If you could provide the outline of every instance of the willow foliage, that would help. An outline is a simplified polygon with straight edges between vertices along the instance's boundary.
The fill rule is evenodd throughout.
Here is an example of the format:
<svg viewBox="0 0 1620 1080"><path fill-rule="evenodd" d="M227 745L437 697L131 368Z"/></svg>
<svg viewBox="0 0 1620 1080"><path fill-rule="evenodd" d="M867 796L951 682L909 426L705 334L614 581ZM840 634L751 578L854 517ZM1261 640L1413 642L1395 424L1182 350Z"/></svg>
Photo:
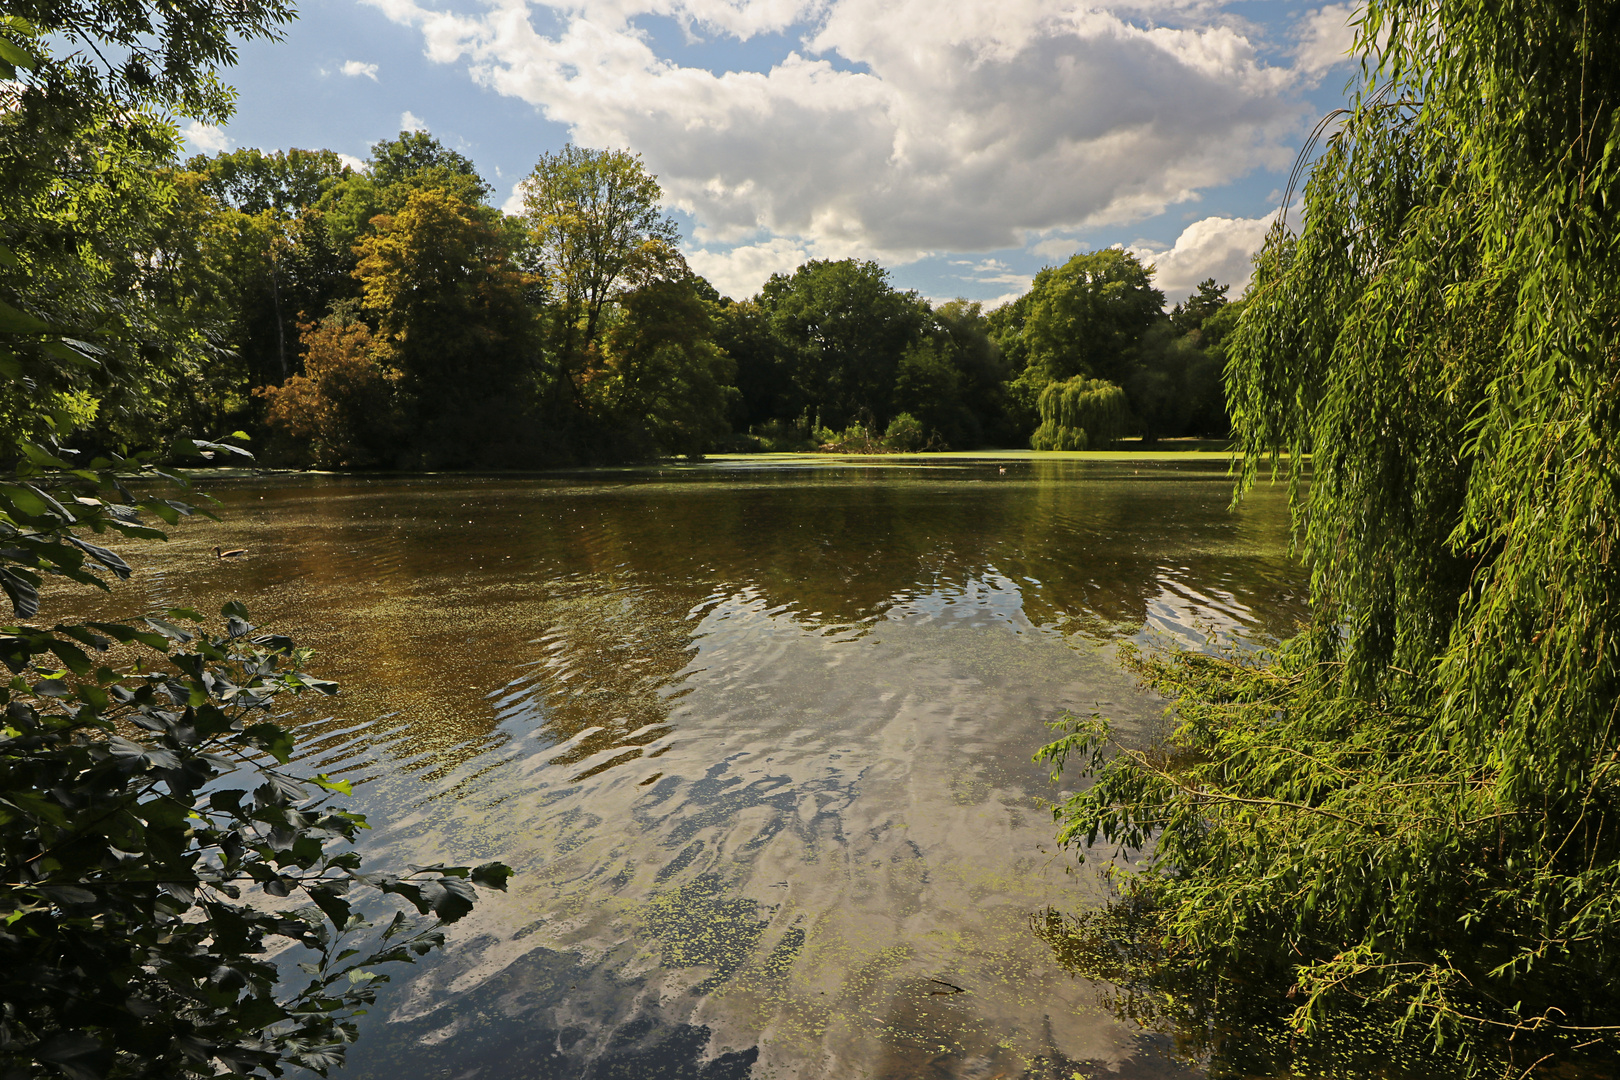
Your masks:
<svg viewBox="0 0 1620 1080"><path fill-rule="evenodd" d="M1168 950L1210 974L1255 964L1295 990L1293 1023L1307 1030L1336 1004L1373 1001L1452 1046L1490 1030L1611 1046L1620 1031L1620 739L1616 671L1620 602L1615 543L1620 526L1620 116L1620 29L1608 4L1371 0L1358 25L1364 86L1309 173L1300 232L1278 226L1259 255L1247 311L1231 343L1228 394L1247 487L1267 465L1289 476L1298 548L1310 570L1313 617L1309 630L1268 658L1184 656L1142 661L1147 680L1179 696L1180 725L1167 755L1111 754L1105 727L1077 723L1047 756L1088 752L1097 783L1061 809L1067 841L1111 841L1151 852L1137 888L1152 898Z"/></svg>
<svg viewBox="0 0 1620 1080"><path fill-rule="evenodd" d="M1041 422L1031 439L1031 447L1037 450L1082 450L1110 448L1123 435L1129 410L1126 394L1120 387L1105 380L1078 375L1063 381L1047 383L1037 399Z"/></svg>

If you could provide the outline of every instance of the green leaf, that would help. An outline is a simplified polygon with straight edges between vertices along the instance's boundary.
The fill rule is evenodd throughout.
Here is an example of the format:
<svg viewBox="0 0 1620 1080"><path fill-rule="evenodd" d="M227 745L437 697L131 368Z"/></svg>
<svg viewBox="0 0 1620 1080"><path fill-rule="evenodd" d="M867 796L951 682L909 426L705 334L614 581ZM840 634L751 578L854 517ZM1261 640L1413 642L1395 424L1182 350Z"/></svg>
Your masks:
<svg viewBox="0 0 1620 1080"><path fill-rule="evenodd" d="M191 641L195 636L192 632L171 623L163 619L150 616L144 616L142 621L167 638L182 643Z"/></svg>
<svg viewBox="0 0 1620 1080"><path fill-rule="evenodd" d="M172 525L180 523L180 512L167 500L142 502L141 509L150 511L167 523Z"/></svg>
<svg viewBox="0 0 1620 1080"><path fill-rule="evenodd" d="M292 734L278 725L270 722L262 722L246 727L242 733L244 741L270 754L282 765L290 761L294 744Z"/></svg>
<svg viewBox="0 0 1620 1080"><path fill-rule="evenodd" d="M166 652L170 645L169 639L160 634L140 630L126 625L97 622L86 622L86 626L99 631L118 641L126 643L134 641L160 651Z"/></svg>
<svg viewBox="0 0 1620 1080"><path fill-rule="evenodd" d="M44 342L42 346L44 352L50 355L81 367L90 367L97 366L99 362L93 357L73 346L79 343L69 344L70 339L58 339Z"/></svg>
<svg viewBox="0 0 1620 1080"><path fill-rule="evenodd" d="M335 780L323 773L315 776L311 781L318 786L329 791L345 795L353 795L351 782L347 780Z"/></svg>
<svg viewBox="0 0 1620 1080"><path fill-rule="evenodd" d="M112 519L104 523L110 528L125 536L133 538L163 540L167 539L167 534L159 530L149 527L116 519Z"/></svg>
<svg viewBox="0 0 1620 1080"><path fill-rule="evenodd" d="M95 1038L81 1030L56 1033L33 1049L33 1056L57 1067L70 1080L104 1080L114 1061L114 1054Z"/></svg>
<svg viewBox="0 0 1620 1080"><path fill-rule="evenodd" d="M89 674L93 666L88 656L81 649L62 641L51 641L50 649L75 675L84 676Z"/></svg>
<svg viewBox="0 0 1620 1080"><path fill-rule="evenodd" d="M320 886L309 890L310 899L323 912L336 928L341 929L346 926L351 914L350 904L339 895L337 890L330 886Z"/></svg>
<svg viewBox="0 0 1620 1080"><path fill-rule="evenodd" d="M0 300L0 333L33 334L47 332L50 328L49 324Z"/></svg>
<svg viewBox="0 0 1620 1080"><path fill-rule="evenodd" d="M507 882L514 872L509 866L499 862L491 862L475 867L471 872L471 880L476 884L501 891L505 890Z"/></svg>
<svg viewBox="0 0 1620 1080"><path fill-rule="evenodd" d="M85 626L69 624L57 624L52 631L69 637L97 651L105 651L111 643L105 638L92 632Z"/></svg>
<svg viewBox="0 0 1620 1080"><path fill-rule="evenodd" d="M12 66L32 70L39 64L39 58L15 43L0 36L0 59ZM10 251L5 254L10 255Z"/></svg>
<svg viewBox="0 0 1620 1080"><path fill-rule="evenodd" d="M166 748L144 745L118 736L114 736L108 740L107 746L115 758L123 759L131 766L138 762L142 766L163 770L178 770L182 765L174 753ZM176 817L173 812L175 808L159 803L143 804L142 811L149 814L158 813L160 806L166 820L172 820L177 824L183 813Z"/></svg>
<svg viewBox="0 0 1620 1080"><path fill-rule="evenodd" d="M39 596L38 589L40 578L32 572L13 566L0 565L0 586L9 598L18 617L23 619L32 618L38 611Z"/></svg>
<svg viewBox="0 0 1620 1080"><path fill-rule="evenodd" d="M471 911L477 899L476 890L469 882L452 877L440 877L421 886L421 896L441 922L454 923Z"/></svg>
<svg viewBox="0 0 1620 1080"><path fill-rule="evenodd" d="M11 505L17 512L29 517L39 517L48 513L48 504L40 494L29 488L18 485L0 484L0 498Z"/></svg>
<svg viewBox="0 0 1620 1080"><path fill-rule="evenodd" d="M340 684L330 680L321 679L306 675L300 672L292 676L296 681L306 687L314 689L323 694L330 696L336 695L340 690Z"/></svg>
<svg viewBox="0 0 1620 1080"><path fill-rule="evenodd" d="M60 905L80 905L93 904L98 900L96 894L79 886L67 885L43 885L36 888L53 903Z"/></svg>
<svg viewBox="0 0 1620 1080"><path fill-rule="evenodd" d="M18 447L27 458L34 464L49 468L66 470L72 468L66 461L37 444L31 441L24 440L18 443Z"/></svg>
<svg viewBox="0 0 1620 1080"><path fill-rule="evenodd" d="M202 452L205 457L211 456L213 452L223 451L251 459L255 456L246 449L225 443L196 440L192 440L197 451Z"/></svg>
<svg viewBox="0 0 1620 1080"><path fill-rule="evenodd" d="M286 1009L269 997L254 997L248 999L239 1007L236 1019L248 1030L262 1030L284 1019L289 1015Z"/></svg>
<svg viewBox="0 0 1620 1080"><path fill-rule="evenodd" d="M85 552L102 565L114 572L121 580L131 577L132 569L124 559L110 550L71 535L67 538L72 544Z"/></svg>

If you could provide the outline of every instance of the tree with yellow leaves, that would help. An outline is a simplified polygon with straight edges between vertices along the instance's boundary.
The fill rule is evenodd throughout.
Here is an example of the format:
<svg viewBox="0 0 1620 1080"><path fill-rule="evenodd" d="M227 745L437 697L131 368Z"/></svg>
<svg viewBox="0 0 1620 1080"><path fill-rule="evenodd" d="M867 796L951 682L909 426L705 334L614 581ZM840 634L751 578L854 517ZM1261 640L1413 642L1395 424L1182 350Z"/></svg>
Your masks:
<svg viewBox="0 0 1620 1080"><path fill-rule="evenodd" d="M523 184L524 215L544 280L555 302L553 336L562 373L578 388L605 326L605 313L619 296L656 278L680 277L685 268L675 246L678 236L675 223L659 207L663 191L637 155L621 150L595 150L568 145L557 152L544 154Z"/></svg>
<svg viewBox="0 0 1620 1080"><path fill-rule="evenodd" d="M536 365L531 316L525 302L526 276L514 265L507 235L450 192L428 189L412 192L399 213L375 217L372 232L359 240L355 275L362 283L362 308L375 320L378 360L397 371L405 421L411 429L411 464L439 467L478 466L508 462L514 445L524 440L524 405Z"/></svg>

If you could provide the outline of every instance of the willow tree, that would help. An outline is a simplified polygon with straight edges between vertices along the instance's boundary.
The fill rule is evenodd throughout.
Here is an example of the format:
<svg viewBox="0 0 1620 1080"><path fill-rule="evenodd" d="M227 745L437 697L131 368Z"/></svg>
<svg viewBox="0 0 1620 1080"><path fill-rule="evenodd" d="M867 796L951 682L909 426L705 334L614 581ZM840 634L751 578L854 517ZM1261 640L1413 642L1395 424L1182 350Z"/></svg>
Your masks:
<svg viewBox="0 0 1620 1080"><path fill-rule="evenodd" d="M1104 380L1078 375L1064 381L1048 383L1037 398L1042 422L1030 440L1032 448L1038 450L1081 450L1110 448L1122 436L1129 409L1124 391L1119 387Z"/></svg>
<svg viewBox="0 0 1620 1080"><path fill-rule="evenodd" d="M1486 1032L1514 1033L1514 1044L1614 1044L1620 1028L1620 709L1616 665L1620 620L1620 288L1620 66L1608 61L1620 39L1611 8L1593 3L1370 0L1357 23L1363 85L1309 172L1300 232L1279 227L1268 237L1230 353L1228 392L1247 488L1265 470L1289 477L1297 547L1311 571L1312 627L1263 659L1182 655L1141 661L1149 680L1181 694L1173 754L1109 753L1105 725L1079 722L1048 756L1087 752L1099 782L1063 807L1064 838L1150 851L1133 886L1168 949L1212 977L1243 963L1295 987L1293 1024L1307 1031L1339 1005L1373 1002L1402 1025L1467 1048Z"/></svg>

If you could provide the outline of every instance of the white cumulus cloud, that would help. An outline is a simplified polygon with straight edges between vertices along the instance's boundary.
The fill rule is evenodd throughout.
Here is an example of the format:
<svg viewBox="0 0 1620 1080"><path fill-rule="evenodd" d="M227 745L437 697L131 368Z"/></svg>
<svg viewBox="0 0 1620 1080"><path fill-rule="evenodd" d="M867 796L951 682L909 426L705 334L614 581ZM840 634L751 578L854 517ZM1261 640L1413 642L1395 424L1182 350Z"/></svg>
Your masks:
<svg viewBox="0 0 1620 1080"><path fill-rule="evenodd" d="M705 278L723 295L739 299L753 298L773 273L790 273L814 255L802 245L788 238L773 238L768 240L740 245L720 250L693 248L685 252L688 263L694 271Z"/></svg>
<svg viewBox="0 0 1620 1080"><path fill-rule="evenodd" d="M467 64L476 81L533 104L585 146L632 148L658 174L670 203L692 215L701 251L742 244L736 265L762 267L791 247L829 258L852 255L904 262L932 252L1005 250L1047 233L1139 221L1257 169L1286 166L1305 113L1298 91L1304 74L1264 62L1242 26L1197 2L1116 5L1114 10L1043 0L607 0L497 0L476 15L433 8L434 0L368 0L396 21L419 28L431 59ZM764 71L709 71L662 57L631 19L644 12L673 17L692 33L738 37L801 28L801 46Z"/></svg>
<svg viewBox="0 0 1620 1080"><path fill-rule="evenodd" d="M1350 21L1354 15L1354 9L1349 4L1330 4L1311 11L1301 18L1296 25L1296 40L1295 57L1300 71L1307 76L1317 76L1337 66L1351 62L1349 51L1354 41L1355 30Z"/></svg>
<svg viewBox="0 0 1620 1080"><path fill-rule="evenodd" d="M1251 257L1261 246L1276 215L1272 214L1255 218L1208 217L1188 225L1171 247L1158 249L1147 245L1136 245L1131 249L1142 261L1155 266L1154 282L1165 294L1168 304L1179 302L1192 293L1200 281L1213 277L1217 283L1232 286L1228 297L1235 299L1243 292L1252 274Z"/></svg>
<svg viewBox="0 0 1620 1080"><path fill-rule="evenodd" d="M367 63L355 60L349 60L343 64L341 70L344 75L352 77L368 77L374 82L378 81L379 64L373 63Z"/></svg>
<svg viewBox="0 0 1620 1080"><path fill-rule="evenodd" d="M229 149L232 141L219 127L194 120L180 132L189 147L193 152L214 153Z"/></svg>
<svg viewBox="0 0 1620 1080"><path fill-rule="evenodd" d="M347 166L357 172L363 171L366 166L363 160L355 156L344 153L338 153L338 158Z"/></svg>
<svg viewBox="0 0 1620 1080"><path fill-rule="evenodd" d="M408 110L401 114L400 126L402 130L414 132L427 132L429 128L425 121L415 115L415 114Z"/></svg>
<svg viewBox="0 0 1620 1080"><path fill-rule="evenodd" d="M502 212L508 215L521 215L524 211L523 197L524 193L524 180L519 180L513 184L510 194L501 207Z"/></svg>
<svg viewBox="0 0 1620 1080"><path fill-rule="evenodd" d="M1089 246L1072 238L1054 237L1033 244L1028 247L1029 251L1051 261L1055 264L1065 262L1074 255L1089 250Z"/></svg>

